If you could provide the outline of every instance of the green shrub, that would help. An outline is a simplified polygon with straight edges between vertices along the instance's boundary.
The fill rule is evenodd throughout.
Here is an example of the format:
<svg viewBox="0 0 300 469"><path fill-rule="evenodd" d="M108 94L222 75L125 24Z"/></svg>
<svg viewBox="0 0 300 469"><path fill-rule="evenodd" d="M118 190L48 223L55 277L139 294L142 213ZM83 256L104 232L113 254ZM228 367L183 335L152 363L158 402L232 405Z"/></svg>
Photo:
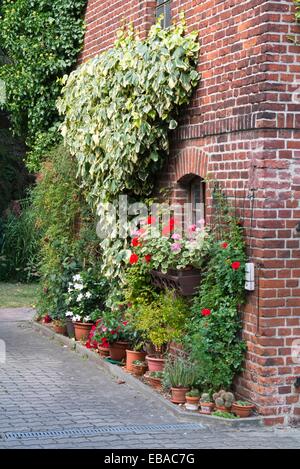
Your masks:
<svg viewBox="0 0 300 469"><path fill-rule="evenodd" d="M164 371L165 383L167 383L172 387L186 387L188 388L194 385L196 381L196 373L195 364L185 357L181 356L174 356L176 357L169 356L167 361L165 365Z"/></svg>
<svg viewBox="0 0 300 469"><path fill-rule="evenodd" d="M10 213L4 223L3 227L2 240L0 252L0 278L2 281L15 280L26 282L37 280L38 274L38 260L40 236L40 230L36 229L34 212L30 208L30 199L21 203L21 214Z"/></svg>

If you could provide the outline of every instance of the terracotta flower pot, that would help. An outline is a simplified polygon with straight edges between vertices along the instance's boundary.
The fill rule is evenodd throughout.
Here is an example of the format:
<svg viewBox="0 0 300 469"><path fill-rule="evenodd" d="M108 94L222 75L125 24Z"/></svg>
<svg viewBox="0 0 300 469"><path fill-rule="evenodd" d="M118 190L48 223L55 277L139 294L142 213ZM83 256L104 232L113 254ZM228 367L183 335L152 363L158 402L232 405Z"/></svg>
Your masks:
<svg viewBox="0 0 300 469"><path fill-rule="evenodd" d="M144 376L150 385L154 388L158 390L162 390L162 379L160 378L155 377L151 377L151 376L147 374Z"/></svg>
<svg viewBox="0 0 300 469"><path fill-rule="evenodd" d="M178 388L172 387L171 390L172 396L171 401L176 404L185 404L186 400L186 394L189 390L189 388L181 387L183 388Z"/></svg>
<svg viewBox="0 0 300 469"><path fill-rule="evenodd" d="M133 362L138 360L139 361L145 361L146 354L145 352L130 350L127 349L126 352L126 367L128 371L133 371Z"/></svg>
<svg viewBox="0 0 300 469"><path fill-rule="evenodd" d="M164 369L165 363L165 359L161 358L158 358L150 356L146 356L146 360L148 365L149 372L163 371Z"/></svg>
<svg viewBox="0 0 300 469"><path fill-rule="evenodd" d="M72 320L73 319L68 318L66 319L66 323L67 333L69 338L74 338L75 336L75 331L74 324Z"/></svg>
<svg viewBox="0 0 300 469"><path fill-rule="evenodd" d="M109 348L110 358L115 361L120 361L125 360L126 356L126 350L128 346L128 342L122 341L117 341L112 344L110 344Z"/></svg>
<svg viewBox="0 0 300 469"><path fill-rule="evenodd" d="M75 339L78 341L85 341L88 339L93 323L89 323L75 322L74 325L75 335Z"/></svg>
<svg viewBox="0 0 300 469"><path fill-rule="evenodd" d="M67 335L66 334L67 331L66 326L53 325L55 326L53 326L55 333L63 335Z"/></svg>
<svg viewBox="0 0 300 469"><path fill-rule="evenodd" d="M197 411L199 407L199 402L200 398L199 397L195 397L185 396L186 400L186 404L185 405L187 410Z"/></svg>
<svg viewBox="0 0 300 469"><path fill-rule="evenodd" d="M224 412L231 413L231 407L219 406L216 405L215 408L218 411Z"/></svg>
<svg viewBox="0 0 300 469"><path fill-rule="evenodd" d="M215 406L214 403L208 402L200 402L200 406L201 410L200 412L203 414L210 415L212 412Z"/></svg>
<svg viewBox="0 0 300 469"><path fill-rule="evenodd" d="M98 352L101 357L104 358L108 357L110 354L109 348L107 347L105 347L98 345Z"/></svg>
<svg viewBox="0 0 300 469"><path fill-rule="evenodd" d="M240 404L233 403L232 408L232 412L236 415L242 418L246 418L250 416L254 408L254 405L244 406L238 405Z"/></svg>
<svg viewBox="0 0 300 469"><path fill-rule="evenodd" d="M133 364L132 367L132 371L131 371L133 375L138 376L142 376L146 373L147 369L147 367L145 364L144 366L138 365Z"/></svg>

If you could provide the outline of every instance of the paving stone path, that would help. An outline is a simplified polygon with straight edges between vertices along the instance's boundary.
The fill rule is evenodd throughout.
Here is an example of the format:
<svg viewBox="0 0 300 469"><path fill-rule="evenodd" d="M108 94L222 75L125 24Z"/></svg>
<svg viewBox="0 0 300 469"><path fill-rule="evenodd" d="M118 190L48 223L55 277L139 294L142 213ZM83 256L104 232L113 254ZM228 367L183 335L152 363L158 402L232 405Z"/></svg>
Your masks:
<svg viewBox="0 0 300 469"><path fill-rule="evenodd" d="M0 310L0 339L6 343L6 362L0 365L0 448L88 448L121 449L141 448L156 449L233 448L300 448L300 429L277 429L251 428L247 429L209 428L204 425L197 430L154 431L143 429L136 433L133 429L125 433L128 425L178 424L183 422L164 408L155 399L151 400L126 384L119 384L109 375L98 367L96 363L84 359L54 341L44 337L33 330L29 321L20 322L20 311L7 313ZM19 439L12 435L8 438L10 432L34 432L56 430L66 430L93 429L108 426L120 426L120 433L112 432L94 435L50 435L31 438L26 435Z"/></svg>

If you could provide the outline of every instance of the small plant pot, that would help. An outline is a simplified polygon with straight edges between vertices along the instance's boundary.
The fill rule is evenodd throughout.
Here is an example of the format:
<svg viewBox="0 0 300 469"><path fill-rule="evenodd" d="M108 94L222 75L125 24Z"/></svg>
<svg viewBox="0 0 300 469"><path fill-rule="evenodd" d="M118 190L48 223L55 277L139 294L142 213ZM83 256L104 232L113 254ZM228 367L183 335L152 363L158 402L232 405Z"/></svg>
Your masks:
<svg viewBox="0 0 300 469"><path fill-rule="evenodd" d="M165 363L165 359L161 358L154 357L150 356L146 356L146 360L148 365L149 372L153 372L162 371L164 370Z"/></svg>
<svg viewBox="0 0 300 469"><path fill-rule="evenodd" d="M199 397L194 397L186 396L186 402L185 406L187 410L193 411L197 411L199 407Z"/></svg>
<svg viewBox="0 0 300 469"><path fill-rule="evenodd" d="M66 335L67 331L66 326L53 325L53 330L54 328L55 333L63 335Z"/></svg>
<svg viewBox="0 0 300 469"><path fill-rule="evenodd" d="M110 344L109 348L110 358L115 361L122 361L126 359L126 350L128 347L128 342L122 341L117 341L112 344Z"/></svg>
<svg viewBox="0 0 300 469"><path fill-rule="evenodd" d="M126 353L126 369L131 372L132 370L133 372L133 362L136 361L145 361L146 353L141 351L128 350L127 348Z"/></svg>
<svg viewBox="0 0 300 469"><path fill-rule="evenodd" d="M216 405L215 408L216 411L231 413L231 407L219 406Z"/></svg>
<svg viewBox="0 0 300 469"><path fill-rule="evenodd" d="M78 341L87 341L92 327L93 325L93 323L87 323L75 322L74 325L75 335L75 339Z"/></svg>
<svg viewBox="0 0 300 469"><path fill-rule="evenodd" d="M244 406L239 405L235 403L233 403L232 409L232 413L233 413L241 418L246 418L250 416L254 408L254 405Z"/></svg>
<svg viewBox="0 0 300 469"><path fill-rule="evenodd" d="M162 390L162 379L160 378L152 377L147 374L146 373L145 377L149 384L154 388L158 390Z"/></svg>
<svg viewBox="0 0 300 469"><path fill-rule="evenodd" d="M131 371L134 376L143 376L145 374L147 370L147 366L145 364L144 366L138 365L133 364L132 367L132 371Z"/></svg>
<svg viewBox="0 0 300 469"><path fill-rule="evenodd" d="M66 324L67 334L69 338L75 338L75 331L74 324L72 320L73 319L66 319Z"/></svg>
<svg viewBox="0 0 300 469"><path fill-rule="evenodd" d="M210 415L212 412L215 406L213 403L209 402L205 403L206 402L202 402L201 404L200 402L200 412L203 414Z"/></svg>
<svg viewBox="0 0 300 469"><path fill-rule="evenodd" d="M173 403L178 404L185 404L186 400L186 394L189 390L189 388L181 387L183 388L178 388L172 387L171 390L172 395L171 400Z"/></svg>
<svg viewBox="0 0 300 469"><path fill-rule="evenodd" d="M101 357L104 358L108 357L110 354L109 348L107 347L99 346L98 344L98 352Z"/></svg>

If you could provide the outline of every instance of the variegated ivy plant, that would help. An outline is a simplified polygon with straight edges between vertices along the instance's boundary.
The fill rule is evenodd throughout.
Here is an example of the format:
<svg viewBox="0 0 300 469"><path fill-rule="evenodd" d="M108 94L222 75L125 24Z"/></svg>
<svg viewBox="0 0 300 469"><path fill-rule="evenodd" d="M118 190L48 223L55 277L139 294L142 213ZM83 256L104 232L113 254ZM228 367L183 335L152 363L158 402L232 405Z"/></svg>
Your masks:
<svg viewBox="0 0 300 469"><path fill-rule="evenodd" d="M113 48L86 62L64 79L63 95L58 102L58 109L65 118L61 130L67 144L78 161L79 173L90 202L97 203L111 200L121 193L130 193L140 197L151 192L154 175L161 166L164 156L169 152L168 132L178 126L177 119L179 107L189 102L192 92L199 80L199 75L196 69L198 57L199 45L196 32L187 34L183 18L179 23L164 31L158 23L152 27L148 36L144 41L132 29L120 31Z"/></svg>

